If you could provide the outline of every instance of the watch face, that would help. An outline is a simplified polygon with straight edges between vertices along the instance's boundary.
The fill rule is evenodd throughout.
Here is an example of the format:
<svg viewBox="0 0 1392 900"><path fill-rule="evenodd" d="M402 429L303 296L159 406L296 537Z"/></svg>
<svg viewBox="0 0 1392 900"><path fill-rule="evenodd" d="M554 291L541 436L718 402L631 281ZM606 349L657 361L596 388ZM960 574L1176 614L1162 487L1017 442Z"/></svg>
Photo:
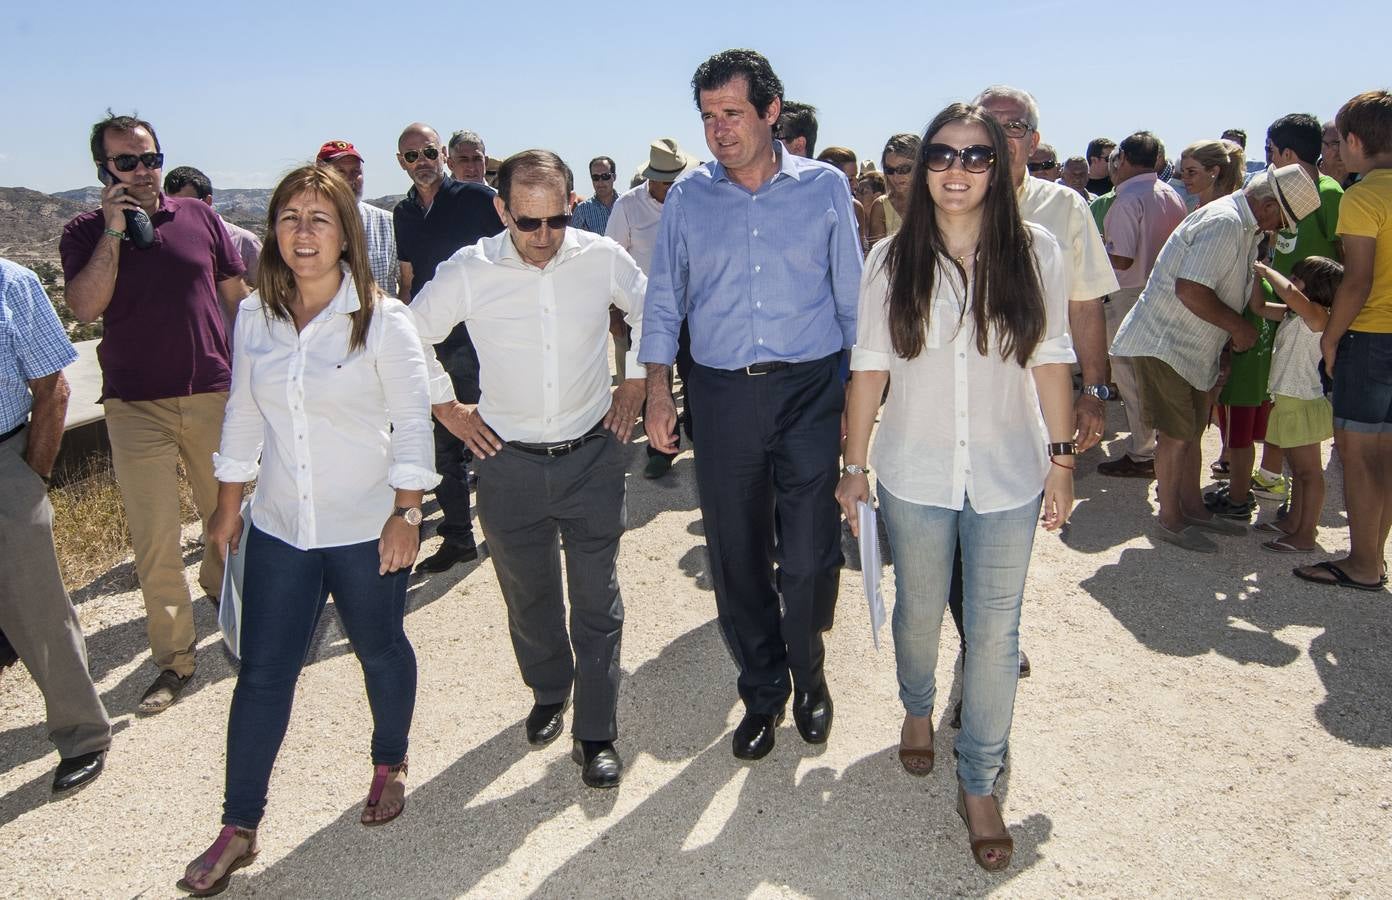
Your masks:
<svg viewBox="0 0 1392 900"><path fill-rule="evenodd" d="M412 507L405 510L402 514L402 516L408 525L417 526L421 523L423 517L420 509Z"/></svg>

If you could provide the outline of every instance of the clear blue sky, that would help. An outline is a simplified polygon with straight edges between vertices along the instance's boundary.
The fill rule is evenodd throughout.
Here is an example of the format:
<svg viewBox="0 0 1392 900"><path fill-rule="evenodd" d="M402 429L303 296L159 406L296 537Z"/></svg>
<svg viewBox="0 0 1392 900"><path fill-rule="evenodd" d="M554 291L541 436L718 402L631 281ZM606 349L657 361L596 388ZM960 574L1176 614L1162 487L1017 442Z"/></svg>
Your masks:
<svg viewBox="0 0 1392 900"><path fill-rule="evenodd" d="M55 191L97 183L87 149L88 129L106 110L137 111L156 125L170 167L189 163L209 173L216 187L268 187L330 137L352 140L365 155L367 196L403 192L409 183L394 161L396 135L411 120L427 121L444 134L461 127L480 132L494 157L535 146L557 150L580 174L580 193L590 190L582 168L593 155L612 155L625 179L645 158L650 140L670 135L701 159L708 156L688 85L696 64L718 49L747 45L768 55L791 97L819 107L820 145L843 144L872 159L892 132L920 130L942 106L998 81L1026 88L1040 100L1042 135L1064 156L1080 152L1089 138L1148 128L1161 136L1173 156L1190 141L1244 127L1259 158L1265 128L1276 116L1300 110L1328 119L1344 100L1363 89L1392 86L1385 45L1392 33L1389 5L1375 2L1106 4L1062 0L830 3L496 2L185 3L145 7L83 1L4 5L0 20L5 126L0 132L0 185Z"/></svg>

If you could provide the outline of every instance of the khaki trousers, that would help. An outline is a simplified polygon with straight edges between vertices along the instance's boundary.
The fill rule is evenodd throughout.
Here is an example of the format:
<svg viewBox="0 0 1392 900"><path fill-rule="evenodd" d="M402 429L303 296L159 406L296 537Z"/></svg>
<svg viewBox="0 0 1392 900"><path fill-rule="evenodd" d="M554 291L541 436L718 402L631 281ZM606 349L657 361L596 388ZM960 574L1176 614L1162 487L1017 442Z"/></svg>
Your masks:
<svg viewBox="0 0 1392 900"><path fill-rule="evenodd" d="M190 592L185 578L181 544L181 526L176 463L183 461L199 516L205 527L217 504L217 483L213 475L212 456L218 447L227 393L219 392L150 401L105 400L106 422L112 448L112 460L129 525L137 571L147 609L147 629L155 665L184 677L194 672L195 633ZM209 597L218 597L224 568L220 555L211 547L205 549L198 582Z"/></svg>
<svg viewBox="0 0 1392 900"><path fill-rule="evenodd" d="M1113 377L1123 402L1130 432L1127 444L1127 454L1133 459L1139 461L1153 460L1156 448L1156 429L1146 427L1143 416L1143 403L1137 377L1129 357L1111 356L1111 364ZM1142 288L1120 289L1110 296L1109 302L1104 305L1108 345L1114 340L1121 323L1137 302L1141 293Z"/></svg>

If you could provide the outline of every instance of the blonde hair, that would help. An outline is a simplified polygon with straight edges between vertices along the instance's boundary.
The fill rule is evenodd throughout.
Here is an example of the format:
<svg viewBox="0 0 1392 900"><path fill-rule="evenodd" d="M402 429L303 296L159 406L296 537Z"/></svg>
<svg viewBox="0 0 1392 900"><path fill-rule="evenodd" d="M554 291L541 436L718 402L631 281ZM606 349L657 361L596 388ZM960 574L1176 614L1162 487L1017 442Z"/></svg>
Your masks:
<svg viewBox="0 0 1392 900"><path fill-rule="evenodd" d="M1214 197L1220 197L1233 193L1241 186L1245 168L1245 155L1243 149L1233 141L1222 139L1216 140L1202 140L1191 144L1184 149L1181 155L1181 161L1187 157L1193 159L1206 169L1217 167L1219 171L1213 185Z"/></svg>
<svg viewBox="0 0 1392 900"><path fill-rule="evenodd" d="M266 235L257 278L257 291L264 306L274 318L291 321L290 304L298 293L293 273L284 259L276 235L276 224L279 213L293 199L302 193L312 193L329 200L338 216L346 247L340 259L348 265L359 296L360 308L350 314L352 322L349 344L350 352L364 347L379 290L371 271L364 233L354 191L333 167L309 164L287 174L274 191L269 205Z"/></svg>

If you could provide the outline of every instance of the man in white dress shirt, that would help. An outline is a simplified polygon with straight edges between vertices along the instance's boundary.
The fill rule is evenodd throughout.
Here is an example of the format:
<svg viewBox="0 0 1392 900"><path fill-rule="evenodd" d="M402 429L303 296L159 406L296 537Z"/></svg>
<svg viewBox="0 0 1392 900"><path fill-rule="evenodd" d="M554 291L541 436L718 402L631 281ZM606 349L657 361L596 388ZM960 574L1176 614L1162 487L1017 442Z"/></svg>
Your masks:
<svg viewBox="0 0 1392 900"><path fill-rule="evenodd" d="M358 210L364 229L370 265L375 280L384 293L392 297L398 297L400 270L392 214L388 211L363 202L364 181L363 158L350 141L330 140L322 145L316 157L317 163L333 167L346 179L354 191L358 202ZM406 302L409 298L399 298Z"/></svg>
<svg viewBox="0 0 1392 900"><path fill-rule="evenodd" d="M478 471L478 513L508 610L512 640L524 682L534 691L534 706L526 721L527 741L539 747L557 738L573 690L575 709L573 758L581 765L584 784L601 789L618 785L623 765L614 748L623 608L615 561L625 522L626 443L646 393L642 377L626 380L611 392L606 350L610 303L622 310L639 344L646 277L629 255L610 239L569 227L564 162L552 151L528 150L508 158L499 169L496 208L508 230L461 249L441 265L410 306L424 345L439 343L460 321L466 323L480 360L480 401L475 407L458 403L448 376L430 354L431 396L435 417L472 449ZM559 539L563 537L570 610L567 634ZM635 357L627 370L641 373Z"/></svg>

